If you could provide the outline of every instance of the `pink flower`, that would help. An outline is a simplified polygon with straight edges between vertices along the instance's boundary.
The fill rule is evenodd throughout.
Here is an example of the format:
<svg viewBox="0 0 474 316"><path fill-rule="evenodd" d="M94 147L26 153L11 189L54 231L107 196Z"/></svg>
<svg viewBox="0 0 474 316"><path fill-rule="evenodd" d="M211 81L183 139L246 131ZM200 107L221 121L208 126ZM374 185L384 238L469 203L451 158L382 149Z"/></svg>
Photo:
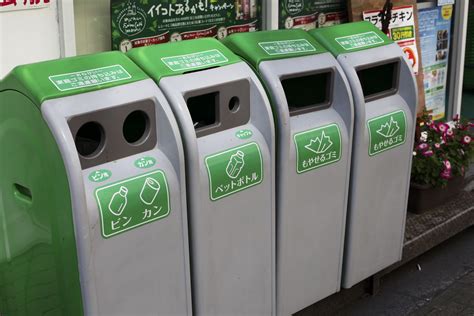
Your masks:
<svg viewBox="0 0 474 316"><path fill-rule="evenodd" d="M423 152L423 154L425 157L429 157L433 156L433 151L431 150L427 150Z"/></svg>
<svg viewBox="0 0 474 316"><path fill-rule="evenodd" d="M451 171L452 167L450 162L449 160L445 160L444 159L443 164L445 168L445 170L447 170Z"/></svg>
<svg viewBox="0 0 474 316"><path fill-rule="evenodd" d="M451 170L448 170L447 169L443 170L440 174L440 176L444 179L450 179L451 177Z"/></svg>
<svg viewBox="0 0 474 316"><path fill-rule="evenodd" d="M472 140L470 136L467 135L462 138L462 143L468 145L470 144L471 140Z"/></svg>
<svg viewBox="0 0 474 316"><path fill-rule="evenodd" d="M461 115L457 114L453 117L453 121L459 121L460 117L460 116Z"/></svg>
<svg viewBox="0 0 474 316"><path fill-rule="evenodd" d="M450 129L446 132L447 136L448 136L452 137L454 134L454 132Z"/></svg>
<svg viewBox="0 0 474 316"><path fill-rule="evenodd" d="M442 146L438 143L435 143L434 146L436 149L440 149L441 147Z"/></svg>
<svg viewBox="0 0 474 316"><path fill-rule="evenodd" d="M418 145L418 149L422 151L424 151L428 149L429 145L425 143L422 143Z"/></svg>
<svg viewBox="0 0 474 316"><path fill-rule="evenodd" d="M438 126L438 130L442 133L446 133L448 131L449 127L447 124L443 123L439 123Z"/></svg>

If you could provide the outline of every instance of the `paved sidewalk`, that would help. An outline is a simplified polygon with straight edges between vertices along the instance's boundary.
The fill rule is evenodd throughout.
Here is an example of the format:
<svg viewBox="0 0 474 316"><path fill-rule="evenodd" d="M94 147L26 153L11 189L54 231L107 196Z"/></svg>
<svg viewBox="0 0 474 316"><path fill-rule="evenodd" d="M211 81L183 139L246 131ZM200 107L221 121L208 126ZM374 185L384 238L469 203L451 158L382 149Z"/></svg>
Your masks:
<svg viewBox="0 0 474 316"><path fill-rule="evenodd" d="M444 291L437 296L430 302L416 311L412 314L418 316L431 315L465 315L474 316L474 272L471 272L461 277Z"/></svg>
<svg viewBox="0 0 474 316"><path fill-rule="evenodd" d="M418 316L427 315L441 315L445 316L456 315L474 316L474 226L463 232L389 274L383 278L379 294L372 296L368 296L344 308L336 315L387 315L391 316L410 315Z"/></svg>

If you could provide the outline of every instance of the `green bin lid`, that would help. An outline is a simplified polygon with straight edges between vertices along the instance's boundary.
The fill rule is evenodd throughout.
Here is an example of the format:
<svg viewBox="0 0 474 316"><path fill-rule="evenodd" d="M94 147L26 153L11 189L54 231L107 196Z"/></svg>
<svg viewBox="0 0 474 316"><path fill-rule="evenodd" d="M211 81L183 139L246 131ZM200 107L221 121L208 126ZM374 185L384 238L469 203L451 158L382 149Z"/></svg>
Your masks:
<svg viewBox="0 0 474 316"><path fill-rule="evenodd" d="M18 66L11 71L0 83L0 91L9 90L15 90L20 92L27 96L39 107L46 100L69 96L103 89L143 80L148 78L145 73L124 54L116 51L96 54L73 57Z"/></svg>
<svg viewBox="0 0 474 316"><path fill-rule="evenodd" d="M207 69L231 64L241 62L241 59L233 53L219 41L213 38L201 38L197 39L154 45L145 47L135 48L128 52L128 56L148 74L152 78L158 83L162 77L180 75L189 72Z"/></svg>
<svg viewBox="0 0 474 316"><path fill-rule="evenodd" d="M360 51L374 48L391 44L394 42L381 31L371 23L366 21L343 24L324 28L315 29L308 32L313 36L335 56L342 54Z"/></svg>
<svg viewBox="0 0 474 316"><path fill-rule="evenodd" d="M305 56L318 54L327 52L327 50L305 31L298 29L284 30L267 31L247 33L235 33L224 39L222 42L238 55L245 59L254 69L258 69L259 63L263 61Z"/></svg>

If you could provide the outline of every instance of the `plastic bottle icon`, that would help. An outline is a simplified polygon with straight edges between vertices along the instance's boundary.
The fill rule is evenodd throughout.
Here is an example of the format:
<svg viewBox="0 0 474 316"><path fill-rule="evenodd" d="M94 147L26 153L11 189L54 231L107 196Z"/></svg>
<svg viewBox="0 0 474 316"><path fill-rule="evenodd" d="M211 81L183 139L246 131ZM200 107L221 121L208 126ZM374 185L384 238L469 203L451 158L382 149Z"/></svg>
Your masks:
<svg viewBox="0 0 474 316"><path fill-rule="evenodd" d="M124 210L127 204L127 199L128 189L125 187L121 186L118 192L114 193L110 202L108 206L110 212L116 216L120 216Z"/></svg>
<svg viewBox="0 0 474 316"><path fill-rule="evenodd" d="M237 178L241 172L244 166L244 158L245 154L241 151L237 151L236 153L231 156L228 163L226 168L226 172L229 177L233 179Z"/></svg>
<svg viewBox="0 0 474 316"><path fill-rule="evenodd" d="M153 204L160 190L160 186L159 182L155 179L150 177L147 177L145 181L141 191L140 196L141 201L147 205L149 205Z"/></svg>

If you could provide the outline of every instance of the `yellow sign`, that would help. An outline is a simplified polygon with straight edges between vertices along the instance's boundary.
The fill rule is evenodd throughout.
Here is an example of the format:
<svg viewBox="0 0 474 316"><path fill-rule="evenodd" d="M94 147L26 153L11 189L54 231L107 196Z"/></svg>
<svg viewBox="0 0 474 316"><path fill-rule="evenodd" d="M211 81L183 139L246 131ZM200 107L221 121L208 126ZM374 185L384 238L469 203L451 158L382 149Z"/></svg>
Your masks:
<svg viewBox="0 0 474 316"><path fill-rule="evenodd" d="M447 20L451 19L453 10L453 6L451 5L446 5L441 8L441 14L443 18L443 19Z"/></svg>

